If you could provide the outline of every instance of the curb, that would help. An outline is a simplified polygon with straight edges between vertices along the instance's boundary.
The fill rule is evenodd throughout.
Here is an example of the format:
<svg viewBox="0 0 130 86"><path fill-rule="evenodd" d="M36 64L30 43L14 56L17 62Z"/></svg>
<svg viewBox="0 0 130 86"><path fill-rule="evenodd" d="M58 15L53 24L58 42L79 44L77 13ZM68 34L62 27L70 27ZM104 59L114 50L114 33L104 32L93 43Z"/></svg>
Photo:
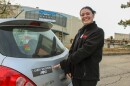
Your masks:
<svg viewBox="0 0 130 86"><path fill-rule="evenodd" d="M107 56L118 55L130 55L130 53L107 53L105 54L104 52L103 56Z"/></svg>

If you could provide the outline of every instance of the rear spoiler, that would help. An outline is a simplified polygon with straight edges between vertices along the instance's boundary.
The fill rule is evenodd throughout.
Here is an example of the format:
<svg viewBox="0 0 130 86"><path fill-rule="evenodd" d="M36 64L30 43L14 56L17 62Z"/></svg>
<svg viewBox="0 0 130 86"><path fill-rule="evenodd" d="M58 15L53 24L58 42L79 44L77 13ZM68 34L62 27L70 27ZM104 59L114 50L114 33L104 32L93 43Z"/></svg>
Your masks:
<svg viewBox="0 0 130 86"><path fill-rule="evenodd" d="M1 26L5 25L9 26L7 25L14 25L19 26L17 25L24 26L31 26L29 25L34 26L38 26L42 27L49 28L49 29L53 27L51 26L53 26L51 22L42 21L33 19L17 19L12 18L8 19L0 19L0 26L3 25Z"/></svg>

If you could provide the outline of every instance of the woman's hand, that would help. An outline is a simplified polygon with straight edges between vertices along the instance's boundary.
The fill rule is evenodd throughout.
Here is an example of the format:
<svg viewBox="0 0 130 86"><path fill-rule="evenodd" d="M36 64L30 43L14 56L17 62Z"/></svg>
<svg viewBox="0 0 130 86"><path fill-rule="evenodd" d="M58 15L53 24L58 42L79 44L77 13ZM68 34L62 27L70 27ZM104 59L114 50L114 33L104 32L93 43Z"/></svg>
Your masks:
<svg viewBox="0 0 130 86"><path fill-rule="evenodd" d="M51 68L56 69L61 68L60 64L56 64L58 65L55 65Z"/></svg>
<svg viewBox="0 0 130 86"><path fill-rule="evenodd" d="M71 73L68 73L67 75L66 73L66 77L70 79L72 78Z"/></svg>
<svg viewBox="0 0 130 86"><path fill-rule="evenodd" d="M58 69L62 67L60 66L62 65L59 64L55 65L52 67L54 69ZM71 73L67 73L66 76L69 80L70 79L72 78Z"/></svg>

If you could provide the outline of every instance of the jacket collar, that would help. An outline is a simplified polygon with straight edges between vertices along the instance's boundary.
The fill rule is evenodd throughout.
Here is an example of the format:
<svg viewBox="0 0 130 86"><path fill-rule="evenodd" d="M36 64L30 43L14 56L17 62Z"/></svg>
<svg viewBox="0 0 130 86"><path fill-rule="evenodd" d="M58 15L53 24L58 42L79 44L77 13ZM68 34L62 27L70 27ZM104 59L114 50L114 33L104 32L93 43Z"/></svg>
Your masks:
<svg viewBox="0 0 130 86"><path fill-rule="evenodd" d="M85 25L80 29L84 30L87 29L85 30L90 30L98 28L97 27L97 25L95 21L93 21L93 22L87 25Z"/></svg>

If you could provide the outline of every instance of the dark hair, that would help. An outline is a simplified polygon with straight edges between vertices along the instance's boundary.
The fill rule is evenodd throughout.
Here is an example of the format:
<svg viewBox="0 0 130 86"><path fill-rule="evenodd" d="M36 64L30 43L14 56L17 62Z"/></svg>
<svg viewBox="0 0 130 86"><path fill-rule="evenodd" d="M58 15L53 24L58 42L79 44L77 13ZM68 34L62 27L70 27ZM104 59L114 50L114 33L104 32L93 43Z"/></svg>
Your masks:
<svg viewBox="0 0 130 86"><path fill-rule="evenodd" d="M84 9L88 9L93 13L91 14L95 14L97 12L91 8L92 7L87 6L83 7L80 11L80 14L82 10Z"/></svg>

